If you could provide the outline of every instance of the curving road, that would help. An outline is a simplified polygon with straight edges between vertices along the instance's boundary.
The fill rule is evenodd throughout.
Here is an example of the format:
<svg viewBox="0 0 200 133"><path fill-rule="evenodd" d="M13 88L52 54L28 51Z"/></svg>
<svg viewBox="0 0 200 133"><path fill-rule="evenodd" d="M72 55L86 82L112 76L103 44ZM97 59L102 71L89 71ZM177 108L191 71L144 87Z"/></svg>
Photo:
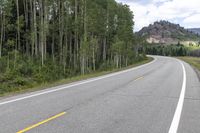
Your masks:
<svg viewBox="0 0 200 133"><path fill-rule="evenodd" d="M173 58L166 57L154 56L155 60L152 62L136 68L95 78L70 84L55 87L44 90L12 97L0 100L0 133L21 133L25 132L34 133L169 133L200 133L200 83L195 72L188 64Z"/></svg>

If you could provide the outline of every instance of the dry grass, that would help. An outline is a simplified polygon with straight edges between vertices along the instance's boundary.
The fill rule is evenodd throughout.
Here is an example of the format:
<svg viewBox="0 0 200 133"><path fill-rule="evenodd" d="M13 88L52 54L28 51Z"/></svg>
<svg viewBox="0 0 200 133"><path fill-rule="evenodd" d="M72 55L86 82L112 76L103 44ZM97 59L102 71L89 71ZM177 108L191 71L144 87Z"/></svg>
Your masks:
<svg viewBox="0 0 200 133"><path fill-rule="evenodd" d="M200 57L177 57L180 59L190 64L199 70L200 70Z"/></svg>

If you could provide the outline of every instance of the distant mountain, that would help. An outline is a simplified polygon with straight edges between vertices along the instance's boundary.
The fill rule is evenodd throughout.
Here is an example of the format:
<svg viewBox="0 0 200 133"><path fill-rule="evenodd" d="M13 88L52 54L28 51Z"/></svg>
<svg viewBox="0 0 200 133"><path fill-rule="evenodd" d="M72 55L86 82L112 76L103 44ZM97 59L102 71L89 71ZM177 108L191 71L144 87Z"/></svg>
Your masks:
<svg viewBox="0 0 200 133"><path fill-rule="evenodd" d="M200 36L194 33L194 32L184 28L185 27L182 27L178 24L174 24L167 21L160 21L158 22L153 23L155 24L151 24L147 27L142 28L139 32L135 33L138 35L146 38L147 42L152 43L170 44L176 44L179 42L186 42L190 43L190 41L198 41L200 37Z"/></svg>
<svg viewBox="0 0 200 133"><path fill-rule="evenodd" d="M192 28L188 29L188 30L200 35L200 28Z"/></svg>

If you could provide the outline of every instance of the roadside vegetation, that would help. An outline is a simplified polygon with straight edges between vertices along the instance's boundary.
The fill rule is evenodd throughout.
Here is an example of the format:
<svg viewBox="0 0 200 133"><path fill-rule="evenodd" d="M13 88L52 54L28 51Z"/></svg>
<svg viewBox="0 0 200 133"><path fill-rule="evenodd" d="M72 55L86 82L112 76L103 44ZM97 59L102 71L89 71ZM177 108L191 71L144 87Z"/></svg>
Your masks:
<svg viewBox="0 0 200 133"><path fill-rule="evenodd" d="M151 45L148 45L146 50L148 54L155 55L170 56L185 56L189 54L189 49L183 45L179 44L175 45L174 44L170 45L156 44L157 45L153 44L149 44Z"/></svg>
<svg viewBox="0 0 200 133"><path fill-rule="evenodd" d="M177 57L180 59L188 63L199 70L200 72L200 58L198 57Z"/></svg>
<svg viewBox="0 0 200 133"><path fill-rule="evenodd" d="M200 44L196 45L191 44L187 45L186 45L179 43L177 44L166 45L162 44L151 44L147 45L146 50L148 55L149 54L155 55L172 56L193 56L200 57Z"/></svg>
<svg viewBox="0 0 200 133"><path fill-rule="evenodd" d="M1 84L0 85L0 96L5 96L12 95L17 93L21 93L39 90L43 89L60 85L70 83L75 81L84 80L86 79L95 77L100 76L111 73L124 70L142 65L143 64L145 64L153 60L153 58L147 58L147 57L140 60L139 60L130 65L126 67L120 68L111 68L103 70L98 70L94 72L83 75L74 76L66 78L60 79L61 80L56 79L51 81L45 81L43 80L39 82L37 78L33 76L34 77L29 77L28 79L25 77L13 76L11 73L11 77L9 80L9 75L6 76L8 77L1 76L0 79ZM55 75L50 75L53 76Z"/></svg>
<svg viewBox="0 0 200 133"><path fill-rule="evenodd" d="M149 54L154 55L169 56L173 56L178 58L188 63L200 71L200 45L192 45L194 44L184 45L179 43L176 45L172 44L172 45L151 44L147 45L146 50L148 55ZM200 72L198 73L200 74ZM198 76L200 77L200 75Z"/></svg>
<svg viewBox="0 0 200 133"><path fill-rule="evenodd" d="M134 35L133 30L134 23L133 18L133 14L127 5L116 3L115 0L29 0L2 0L0 4L0 87L0 94L18 91L44 84L49 84L64 79L70 79L74 77L82 76L99 72L122 68L137 63L146 59L145 54L143 41Z"/></svg>

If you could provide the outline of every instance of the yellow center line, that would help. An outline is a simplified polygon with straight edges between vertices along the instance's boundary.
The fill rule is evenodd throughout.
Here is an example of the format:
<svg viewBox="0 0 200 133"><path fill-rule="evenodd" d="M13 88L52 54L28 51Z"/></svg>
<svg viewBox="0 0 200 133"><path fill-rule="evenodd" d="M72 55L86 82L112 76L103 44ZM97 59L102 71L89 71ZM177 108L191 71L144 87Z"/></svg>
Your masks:
<svg viewBox="0 0 200 133"><path fill-rule="evenodd" d="M30 130L39 126L52 120L62 116L63 115L67 113L65 112L61 112L63 113L60 113L54 116L42 121L38 123L28 127L22 130L17 132L18 133L24 133Z"/></svg>
<svg viewBox="0 0 200 133"><path fill-rule="evenodd" d="M140 78L137 78L133 81L135 81L145 78L143 77L138 77Z"/></svg>

